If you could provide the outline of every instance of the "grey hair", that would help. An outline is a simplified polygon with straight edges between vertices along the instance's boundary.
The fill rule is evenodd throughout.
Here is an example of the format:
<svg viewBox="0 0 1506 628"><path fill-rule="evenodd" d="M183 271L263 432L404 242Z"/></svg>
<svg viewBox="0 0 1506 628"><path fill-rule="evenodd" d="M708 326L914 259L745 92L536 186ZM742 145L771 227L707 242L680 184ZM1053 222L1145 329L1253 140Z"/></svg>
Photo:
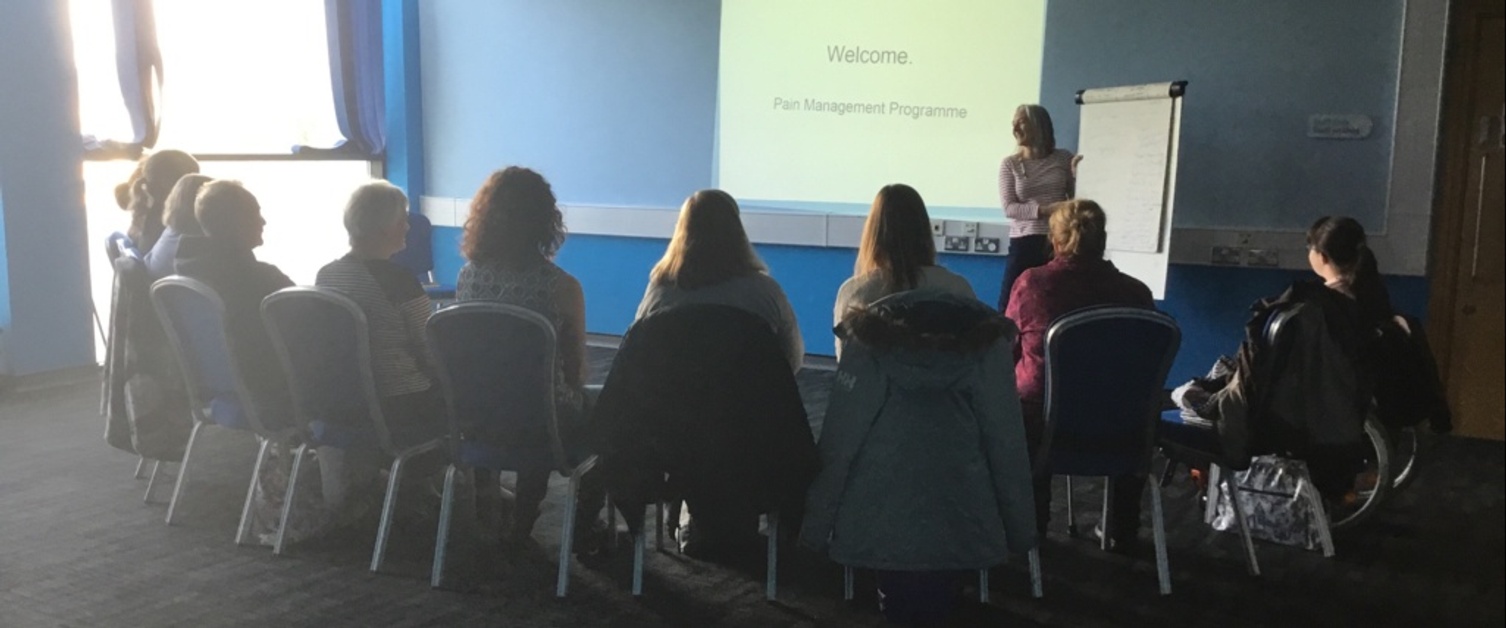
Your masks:
<svg viewBox="0 0 1506 628"><path fill-rule="evenodd" d="M386 181L379 180L363 184L352 193L343 214L343 221L352 245L369 239L403 218L408 207L408 198L400 188Z"/></svg>

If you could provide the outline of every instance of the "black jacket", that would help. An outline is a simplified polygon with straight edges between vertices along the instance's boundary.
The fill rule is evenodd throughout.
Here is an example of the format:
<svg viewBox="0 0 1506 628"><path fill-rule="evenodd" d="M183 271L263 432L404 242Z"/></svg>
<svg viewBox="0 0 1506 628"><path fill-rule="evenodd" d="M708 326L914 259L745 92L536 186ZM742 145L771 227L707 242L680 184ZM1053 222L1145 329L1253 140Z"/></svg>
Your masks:
<svg viewBox="0 0 1506 628"><path fill-rule="evenodd" d="M104 382L102 409L106 419L106 440L112 446L153 460L180 461L192 426L182 374L148 295L152 276L139 258L127 255L114 260L115 272Z"/></svg>
<svg viewBox="0 0 1506 628"><path fill-rule="evenodd" d="M626 512L639 512L666 488L673 495L715 494L745 496L759 512L801 503L819 464L813 437L796 383L776 337L763 318L732 306L687 305L653 315L636 323L625 336L592 416L600 438L601 464L612 498ZM668 487L661 485L667 473Z"/></svg>
<svg viewBox="0 0 1506 628"><path fill-rule="evenodd" d="M1213 395L1207 412L1217 427L1227 456L1238 460L1269 452L1307 457L1319 452L1348 451L1360 443L1373 396L1373 373L1366 352L1372 329L1363 321L1353 300L1316 282L1297 282L1278 297L1255 303L1227 386ZM1270 343L1265 336L1268 320L1279 312L1291 312L1280 333Z"/></svg>

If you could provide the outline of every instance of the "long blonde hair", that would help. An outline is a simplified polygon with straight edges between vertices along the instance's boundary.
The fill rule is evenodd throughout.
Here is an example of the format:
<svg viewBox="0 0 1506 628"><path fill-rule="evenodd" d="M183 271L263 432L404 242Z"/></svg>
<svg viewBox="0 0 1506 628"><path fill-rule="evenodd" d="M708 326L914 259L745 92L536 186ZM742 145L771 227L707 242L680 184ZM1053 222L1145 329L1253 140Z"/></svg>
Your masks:
<svg viewBox="0 0 1506 628"><path fill-rule="evenodd" d="M921 268L935 264L936 252L930 225L930 220L924 201L915 189L905 184L892 184L882 188L874 200L862 234L854 274L860 276L876 271L880 272L889 286L897 290L913 289L918 284Z"/></svg>
<svg viewBox="0 0 1506 628"><path fill-rule="evenodd" d="M684 203L673 235L662 259L655 265L650 274L650 283L692 290L720 283L726 280L765 271L766 267L752 247L741 222L739 208L733 197L721 190L707 189L695 192Z"/></svg>

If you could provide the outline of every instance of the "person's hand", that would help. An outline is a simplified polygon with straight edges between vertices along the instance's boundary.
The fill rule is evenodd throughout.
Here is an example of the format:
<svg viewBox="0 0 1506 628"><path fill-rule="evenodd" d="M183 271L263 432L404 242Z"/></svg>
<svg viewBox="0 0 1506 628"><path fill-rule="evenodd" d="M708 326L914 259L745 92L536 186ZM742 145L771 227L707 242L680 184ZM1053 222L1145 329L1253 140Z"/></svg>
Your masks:
<svg viewBox="0 0 1506 628"><path fill-rule="evenodd" d="M1083 158L1083 154L1075 154L1070 161L1070 170L1073 177L1076 178L1079 164Z"/></svg>

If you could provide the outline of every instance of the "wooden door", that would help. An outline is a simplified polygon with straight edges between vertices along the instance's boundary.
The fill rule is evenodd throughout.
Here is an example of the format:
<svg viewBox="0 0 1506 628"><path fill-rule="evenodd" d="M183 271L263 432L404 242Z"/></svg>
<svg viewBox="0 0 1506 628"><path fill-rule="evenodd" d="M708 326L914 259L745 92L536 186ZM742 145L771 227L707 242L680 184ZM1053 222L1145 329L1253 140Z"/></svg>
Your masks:
<svg viewBox="0 0 1506 628"><path fill-rule="evenodd" d="M1458 434L1500 440L1506 435L1506 383L1506 336L1503 332L1503 258L1503 214L1506 204L1503 200L1503 145L1506 141L1506 110L1503 104L1503 60L1506 56L1500 2L1463 2L1475 10L1460 11L1455 24L1455 56L1450 63L1451 81L1445 112L1445 193L1438 209L1441 229L1435 236L1434 247L1443 249L1434 259L1434 329L1445 346L1440 356Z"/></svg>

